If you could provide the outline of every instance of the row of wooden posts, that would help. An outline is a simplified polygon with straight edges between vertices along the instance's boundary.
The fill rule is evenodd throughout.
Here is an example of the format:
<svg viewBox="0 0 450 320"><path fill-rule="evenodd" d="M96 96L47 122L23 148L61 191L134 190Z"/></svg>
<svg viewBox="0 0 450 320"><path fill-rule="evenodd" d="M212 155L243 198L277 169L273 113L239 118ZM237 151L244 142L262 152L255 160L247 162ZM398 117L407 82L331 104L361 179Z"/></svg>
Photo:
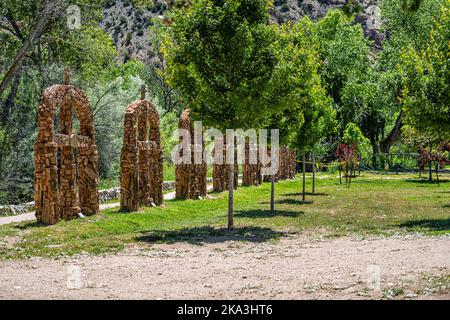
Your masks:
<svg viewBox="0 0 450 320"><path fill-rule="evenodd" d="M35 192L36 216L38 221L45 224L55 224L61 220L68 220L87 215L93 215L99 212L98 182L99 180L98 155L92 109L86 96L81 90L69 84L69 74L65 70L65 84L52 86L44 91L38 111L38 133L35 145ZM163 204L163 158L158 113L154 105L145 99L145 89L142 88L141 99L129 105L126 110L124 124L124 137L121 155L121 167L120 180L121 188L120 209L125 212L136 211L142 206L157 206ZM176 199L200 199L207 195L207 163L194 164L194 146L192 146L192 164L176 165ZM273 176L272 182L294 178L296 171L296 153L286 147L280 147L279 172ZM238 172L236 163L233 180L228 177L227 164L213 164L213 190L217 192L229 190L231 180L235 190L238 185ZM249 163L249 143L245 145L246 161L243 165L242 186L260 185L262 181L269 181L270 177L261 175L261 165ZM193 124L189 115L189 110L184 110L179 121L179 128L188 130L193 135ZM54 133L54 116L60 107L60 133ZM74 134L72 121L74 111L79 119L80 131L78 135ZM78 162L74 156L74 149L78 150Z"/></svg>

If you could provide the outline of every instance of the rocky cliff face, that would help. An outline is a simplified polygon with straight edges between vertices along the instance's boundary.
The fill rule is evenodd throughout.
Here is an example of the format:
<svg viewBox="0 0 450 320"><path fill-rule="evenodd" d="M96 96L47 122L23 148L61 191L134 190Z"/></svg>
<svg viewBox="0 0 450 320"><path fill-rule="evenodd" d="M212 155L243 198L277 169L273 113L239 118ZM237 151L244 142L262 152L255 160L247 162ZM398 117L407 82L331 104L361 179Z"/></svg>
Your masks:
<svg viewBox="0 0 450 320"><path fill-rule="evenodd" d="M127 0L111 0L105 5L104 14L104 19L100 24L111 36L114 41L122 59L124 61L134 58L138 60L147 62L152 53L150 48L148 34L148 28L152 23L151 19L160 15L163 15L165 10L167 10L167 6L158 0L155 3L154 7L150 10L143 9L134 7L131 1Z"/></svg>
<svg viewBox="0 0 450 320"><path fill-rule="evenodd" d="M123 61L133 58L146 62L154 62L157 60L148 40L148 27L152 24L151 19L159 16L163 16L168 7L166 0L156 0L152 8L148 10L133 7L131 0L110 0L105 6L104 15L104 19L101 24L104 29L111 35L119 51ZM351 12L355 14L355 21L363 26L364 32L367 37L374 41L376 46L380 46L382 41L382 35L379 31L379 4L380 0L275 0L274 5L270 12L272 21L278 23L290 21L294 22L299 20L305 15L309 17L314 21L324 16L329 9L341 9L347 12Z"/></svg>
<svg viewBox="0 0 450 320"><path fill-rule="evenodd" d="M379 31L380 21L380 13L379 6L380 0L275 0L271 15L273 21L280 23L288 21L298 21L305 15L314 20L319 19L325 15L328 10L333 9L341 9L348 13L353 13L355 16L355 21L361 24L364 30L366 36L372 39L379 45L382 39Z"/></svg>

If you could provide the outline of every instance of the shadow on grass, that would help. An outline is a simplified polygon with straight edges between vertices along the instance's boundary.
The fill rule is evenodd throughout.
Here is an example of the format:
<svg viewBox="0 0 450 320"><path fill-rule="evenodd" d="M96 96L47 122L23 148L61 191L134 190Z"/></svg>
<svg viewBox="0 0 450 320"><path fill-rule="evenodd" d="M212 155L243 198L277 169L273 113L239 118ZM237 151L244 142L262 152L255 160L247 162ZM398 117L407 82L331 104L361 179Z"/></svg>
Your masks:
<svg viewBox="0 0 450 320"><path fill-rule="evenodd" d="M275 231L269 228L253 227L241 227L230 230L223 228L215 228L208 226L203 227L187 228L184 229L167 231L168 230L154 230L146 232L136 238L136 241L150 243L166 243L171 244L179 242L184 242L197 245L201 245L207 243L217 243L231 241L243 241L259 243L279 238L286 235L284 232Z"/></svg>
<svg viewBox="0 0 450 320"><path fill-rule="evenodd" d="M294 199L283 199L281 200L276 200L275 203L278 204L298 205L313 204L313 201L309 200L303 201L304 200Z"/></svg>
<svg viewBox="0 0 450 320"><path fill-rule="evenodd" d="M267 210L249 210L245 211L237 211L235 214L236 217L243 218L263 218L284 217L297 217L304 214L304 212L291 211L277 210L273 211Z"/></svg>
<svg viewBox="0 0 450 320"><path fill-rule="evenodd" d="M406 228L420 228L427 229L431 231L450 231L450 219L423 219L425 220L408 221L399 225L399 227Z"/></svg>
<svg viewBox="0 0 450 320"><path fill-rule="evenodd" d="M310 192L308 192L304 193L308 196L329 196L329 194L325 193L314 193L314 194ZM300 192L296 193L291 193L283 194L283 196L302 196L302 193Z"/></svg>
<svg viewBox="0 0 450 320"><path fill-rule="evenodd" d="M443 205L443 208L450 208L450 204L445 204L447 205Z"/></svg>
<svg viewBox="0 0 450 320"><path fill-rule="evenodd" d="M15 225L14 228L17 229L22 230L26 230L30 229L35 228L47 227L47 225L40 223L36 221L32 222L28 222L23 224Z"/></svg>
<svg viewBox="0 0 450 320"><path fill-rule="evenodd" d="M427 179L406 179L405 182L415 183L433 185L437 185L438 183L436 179L434 179L431 181L430 181ZM439 182L440 184L444 184L450 182L450 180L446 179L440 179Z"/></svg>
<svg viewBox="0 0 450 320"><path fill-rule="evenodd" d="M280 200L276 200L275 203L275 204L279 204L296 205L304 205L313 204L314 202L310 200L303 201L299 199L284 199ZM271 203L267 201L262 201L264 202L259 202L259 204L267 205Z"/></svg>

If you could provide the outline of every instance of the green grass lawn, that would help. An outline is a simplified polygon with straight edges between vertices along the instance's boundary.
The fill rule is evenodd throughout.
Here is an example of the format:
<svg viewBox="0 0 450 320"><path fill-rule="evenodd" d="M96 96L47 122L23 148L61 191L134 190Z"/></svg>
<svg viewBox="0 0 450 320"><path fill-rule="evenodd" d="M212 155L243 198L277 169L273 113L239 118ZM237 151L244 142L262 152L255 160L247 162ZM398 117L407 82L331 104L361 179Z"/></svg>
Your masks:
<svg viewBox="0 0 450 320"><path fill-rule="evenodd" d="M378 234L389 235L397 233L419 232L427 235L450 234L450 176L442 176L441 187L411 175L363 175L353 180L350 189L340 186L336 176L323 174L318 176L316 196L308 194L306 203L301 201L301 179L276 183L276 212L269 212L270 184L266 183L259 187L241 187L236 191L235 206L235 231L229 232L225 229L227 209L226 193L211 194L212 199L181 201L177 200L167 201L163 208L144 208L141 212L128 214L118 213L116 209L105 211L96 216L45 227L33 222L9 225L0 227L0 258L6 259L39 256L55 257L86 252L96 254L121 250L128 244L184 241L199 244L203 242L230 239L248 241L265 241L274 240L288 233L305 232L327 236L340 236L350 234ZM311 182L309 177L307 188L311 191Z"/></svg>
<svg viewBox="0 0 450 320"><path fill-rule="evenodd" d="M120 181L117 177L117 179L100 179L99 186L99 190L105 190L114 188L120 186ZM164 181L175 181L175 167L176 166L165 163L164 164L163 172L164 176ZM212 167L208 165L208 171L207 173L208 177L212 177Z"/></svg>

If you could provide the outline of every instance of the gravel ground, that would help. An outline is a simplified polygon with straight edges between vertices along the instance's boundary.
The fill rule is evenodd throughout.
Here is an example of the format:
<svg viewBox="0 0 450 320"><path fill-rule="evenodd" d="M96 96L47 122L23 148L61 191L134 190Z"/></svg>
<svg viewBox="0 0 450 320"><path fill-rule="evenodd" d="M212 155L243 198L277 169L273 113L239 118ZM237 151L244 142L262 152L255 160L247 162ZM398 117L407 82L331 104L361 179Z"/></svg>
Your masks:
<svg viewBox="0 0 450 320"><path fill-rule="evenodd" d="M170 244L148 244L134 245L119 254L99 256L84 255L54 260L36 258L20 261L0 261L0 299L230 299L372 299L387 298L410 299L450 299L450 236L428 237L418 235L372 238L345 237L330 239L298 234L291 234L275 242L246 242L217 238L206 238L200 245L181 242Z"/></svg>

